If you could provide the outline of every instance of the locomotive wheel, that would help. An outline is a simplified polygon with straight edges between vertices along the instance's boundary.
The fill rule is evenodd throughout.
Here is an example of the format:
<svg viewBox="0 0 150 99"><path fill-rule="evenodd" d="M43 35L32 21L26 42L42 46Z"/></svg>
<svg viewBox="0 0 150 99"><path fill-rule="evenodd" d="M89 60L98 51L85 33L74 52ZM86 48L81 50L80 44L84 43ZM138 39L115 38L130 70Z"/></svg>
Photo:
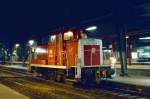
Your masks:
<svg viewBox="0 0 150 99"><path fill-rule="evenodd" d="M54 81L55 79L55 73L54 72L50 72L49 77L50 80Z"/></svg>
<svg viewBox="0 0 150 99"><path fill-rule="evenodd" d="M81 82L83 85L87 84L87 78L83 78Z"/></svg>
<svg viewBox="0 0 150 99"><path fill-rule="evenodd" d="M82 74L81 82L84 86L85 85L92 83L93 79L92 81L92 71L87 70L86 72L85 70L83 76Z"/></svg>
<svg viewBox="0 0 150 99"><path fill-rule="evenodd" d="M56 76L56 81L59 82L61 81L61 76L62 75L58 74Z"/></svg>
<svg viewBox="0 0 150 99"><path fill-rule="evenodd" d="M55 81L60 82L62 77L61 76L61 72L59 71L55 71Z"/></svg>
<svg viewBox="0 0 150 99"><path fill-rule="evenodd" d="M67 75L63 74L61 76L61 82L66 83L66 76Z"/></svg>
<svg viewBox="0 0 150 99"><path fill-rule="evenodd" d="M66 78L65 74L60 74L58 73L56 77L56 81L58 82L62 82L65 83L66 82Z"/></svg>
<svg viewBox="0 0 150 99"><path fill-rule="evenodd" d="M36 70L32 70L32 74L35 78L37 75L37 74Z"/></svg>

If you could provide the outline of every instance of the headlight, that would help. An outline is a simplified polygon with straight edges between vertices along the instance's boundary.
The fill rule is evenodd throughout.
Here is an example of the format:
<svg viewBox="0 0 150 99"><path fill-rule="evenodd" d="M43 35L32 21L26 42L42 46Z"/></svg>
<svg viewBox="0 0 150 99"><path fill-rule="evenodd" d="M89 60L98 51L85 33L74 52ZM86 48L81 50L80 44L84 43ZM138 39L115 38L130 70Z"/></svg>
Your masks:
<svg viewBox="0 0 150 99"><path fill-rule="evenodd" d="M103 76L106 76L106 70L103 70L102 73Z"/></svg>

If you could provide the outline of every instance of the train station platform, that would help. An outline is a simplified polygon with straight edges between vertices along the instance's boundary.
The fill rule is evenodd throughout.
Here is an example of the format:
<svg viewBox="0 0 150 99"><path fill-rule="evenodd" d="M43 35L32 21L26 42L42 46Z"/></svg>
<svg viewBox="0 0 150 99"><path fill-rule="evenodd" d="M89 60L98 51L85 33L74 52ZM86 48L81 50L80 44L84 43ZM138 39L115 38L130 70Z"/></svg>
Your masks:
<svg viewBox="0 0 150 99"><path fill-rule="evenodd" d="M130 69L149 69L150 71L150 64L146 64L140 65L142 64L135 64L137 65L133 64L135 65L127 65L127 68ZM115 68L121 68L121 65L119 64L115 64Z"/></svg>
<svg viewBox="0 0 150 99"><path fill-rule="evenodd" d="M127 68L128 75L133 76L131 75L137 76L141 76L150 77L150 65L148 64L140 65L142 64L137 64L135 65L128 65ZM116 70L116 72L118 75L121 74L121 65L120 64L116 64L115 66Z"/></svg>
<svg viewBox="0 0 150 99"><path fill-rule="evenodd" d="M28 70L28 67L27 66L19 65L4 65L0 64L0 66L11 68L24 70Z"/></svg>
<svg viewBox="0 0 150 99"><path fill-rule="evenodd" d="M150 77L140 76L130 75L122 77L123 76L117 75L113 78L112 79L108 79L108 81L121 83L125 84L129 84L133 85L142 86L149 87L150 89Z"/></svg>
<svg viewBox="0 0 150 99"><path fill-rule="evenodd" d="M118 88L122 91L123 90L129 91L133 93L136 93L134 92L139 93L137 94L143 96L143 95L147 97L143 98L138 98L141 99L150 99L150 77L140 76L130 75L122 77L123 76L118 75L117 74L114 78L106 80L107 84L106 82L107 87L108 85L113 87L114 88Z"/></svg>
<svg viewBox="0 0 150 99"><path fill-rule="evenodd" d="M15 91L4 85L0 84L0 99L30 99L30 98L19 93Z"/></svg>

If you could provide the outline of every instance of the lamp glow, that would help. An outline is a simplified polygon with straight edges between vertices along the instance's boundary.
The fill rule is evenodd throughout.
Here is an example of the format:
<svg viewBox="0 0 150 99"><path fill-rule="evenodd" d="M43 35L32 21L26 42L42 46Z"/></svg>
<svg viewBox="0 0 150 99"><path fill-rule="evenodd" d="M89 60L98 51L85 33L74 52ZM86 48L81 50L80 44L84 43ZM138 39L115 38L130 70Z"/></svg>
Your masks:
<svg viewBox="0 0 150 99"><path fill-rule="evenodd" d="M19 47L21 45L19 44L15 44L15 47Z"/></svg>
<svg viewBox="0 0 150 99"><path fill-rule="evenodd" d="M128 37L130 36L126 36L126 39L130 38Z"/></svg>
<svg viewBox="0 0 150 99"><path fill-rule="evenodd" d="M29 42L28 42L31 47L34 43L34 40L29 40Z"/></svg>
<svg viewBox="0 0 150 99"><path fill-rule="evenodd" d="M138 39L142 40L149 40L150 38L150 37L145 37L141 38Z"/></svg>
<svg viewBox="0 0 150 99"><path fill-rule="evenodd" d="M93 31L97 29L97 26L93 26L86 28L86 31Z"/></svg>
<svg viewBox="0 0 150 99"><path fill-rule="evenodd" d="M57 39L56 38L56 35L52 35L51 38L53 40Z"/></svg>

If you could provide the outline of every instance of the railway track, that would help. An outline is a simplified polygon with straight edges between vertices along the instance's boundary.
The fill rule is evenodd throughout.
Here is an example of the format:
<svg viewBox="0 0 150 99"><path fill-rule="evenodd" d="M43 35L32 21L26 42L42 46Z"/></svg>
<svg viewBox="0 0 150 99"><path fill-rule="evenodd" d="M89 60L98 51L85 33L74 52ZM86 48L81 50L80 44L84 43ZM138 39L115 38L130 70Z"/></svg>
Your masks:
<svg viewBox="0 0 150 99"><path fill-rule="evenodd" d="M7 85L12 88L13 85L13 89L17 89L20 92L32 98L33 99L36 97L37 98L35 99L40 99L44 97L44 99L47 99L51 97L64 97L64 99L67 97L70 97L72 99L76 98L89 99L93 98L94 99L109 99L128 99L148 99L150 98L149 93L145 93L141 90L135 91L137 90L132 90L128 88L123 88L118 86L114 86L112 87L113 84L107 82L103 82L99 85L93 85L95 86L89 85L88 86L86 85L76 84L75 86L59 83L53 81L42 79L44 78L36 77L32 76L31 74L26 71L20 71L16 69L4 68L0 68L0 71L5 73L13 75L14 76L4 78L6 77L3 76L2 78L0 75L0 81L6 85ZM39 87L40 86L44 87L43 88L42 92ZM21 88L22 88L23 91L19 90L18 87ZM27 90L33 90L31 91L25 91ZM55 89L53 90L49 91L51 90L49 89ZM67 94L65 97L64 94ZM15 87L18 86L17 88ZM46 93L49 92L51 93ZM38 88L38 92L37 90ZM35 96L39 96L37 97ZM72 96L74 97L71 97Z"/></svg>
<svg viewBox="0 0 150 99"><path fill-rule="evenodd" d="M60 99L61 96L61 99L66 99L66 97L69 97L71 99L81 98L85 99L89 99L93 98L88 95L85 95L81 92L75 91L77 90L72 90L70 87L69 91L67 87L66 89L65 86L61 86L60 88L60 85L55 84L48 82L50 83L43 84L43 80L39 82L39 79L37 82L37 79L25 78L28 76L22 76L18 77L18 72L16 76L16 74L10 77L2 78L0 78L1 83L2 83L22 93L30 97L32 98L30 99L46 99L55 98L53 99L57 98ZM12 72L4 70L0 70L1 71L5 73L11 73L12 75ZM17 78L15 77L17 76Z"/></svg>

